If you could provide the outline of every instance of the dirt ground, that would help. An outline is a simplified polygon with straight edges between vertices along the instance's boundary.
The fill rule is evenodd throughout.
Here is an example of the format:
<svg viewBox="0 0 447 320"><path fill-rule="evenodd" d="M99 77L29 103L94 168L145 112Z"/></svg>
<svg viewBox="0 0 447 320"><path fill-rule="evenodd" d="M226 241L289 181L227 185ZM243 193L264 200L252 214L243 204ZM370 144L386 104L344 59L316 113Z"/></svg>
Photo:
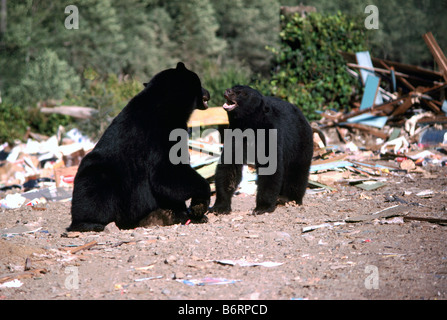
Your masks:
<svg viewBox="0 0 447 320"><path fill-rule="evenodd" d="M372 191L365 191L355 186L339 184L336 192L315 192L309 188L303 206L286 205L279 207L274 213L257 216L251 215L255 200L254 195L240 194L233 197L233 212L228 215L208 215L209 223L150 227L119 231L113 223L100 233L66 233L65 229L70 223L70 202L49 202L41 211L27 207L0 210L0 300L45 299L53 300L74 299L134 299L157 300L181 299L194 300L241 300L404 299L447 299L447 228L436 220L426 221L412 220L407 217L426 217L447 219L447 167L426 167L425 173L392 172L386 177L385 186ZM69 251L91 242L93 247L73 253ZM309 231L305 228L326 223L323 227ZM358 222L344 223L351 218L361 216ZM382 217L387 212L395 213L395 217ZM14 283L19 287L5 287Z"/></svg>

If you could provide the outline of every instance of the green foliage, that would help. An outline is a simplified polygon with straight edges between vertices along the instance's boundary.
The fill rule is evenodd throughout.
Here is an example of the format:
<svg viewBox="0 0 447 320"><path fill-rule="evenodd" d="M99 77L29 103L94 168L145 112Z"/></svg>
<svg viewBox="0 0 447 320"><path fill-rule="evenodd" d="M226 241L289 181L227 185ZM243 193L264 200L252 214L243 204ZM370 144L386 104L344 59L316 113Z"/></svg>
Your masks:
<svg viewBox="0 0 447 320"><path fill-rule="evenodd" d="M204 69L201 79L203 87L207 89L210 93L211 99L209 103L210 106L221 106L224 104L225 100L223 96L225 90L239 84L248 84L250 81L250 69L247 67L239 67L231 65L223 68L220 67L216 64L208 63L203 67Z"/></svg>
<svg viewBox="0 0 447 320"><path fill-rule="evenodd" d="M34 61L30 62L26 72L18 85L12 88L9 93L13 100L20 105L25 106L35 105L38 101L44 101L50 99L63 99L68 92L72 92L77 93L80 88L80 80L72 68L68 65L66 61L60 60L55 52L47 49Z"/></svg>
<svg viewBox="0 0 447 320"><path fill-rule="evenodd" d="M271 67L272 55L266 48L267 45L276 45L279 39L278 35L279 29L279 1L275 0L211 0L216 11L216 18L219 23L218 36L226 40L227 44L226 50L222 56L224 63L231 64L244 65L249 67L253 73L268 76Z"/></svg>
<svg viewBox="0 0 447 320"><path fill-rule="evenodd" d="M94 70L89 68L84 73L85 85L80 95L72 98L71 103L96 109L98 112L90 119L83 121L77 123L78 128L85 134L94 139L98 139L113 119L129 101L133 97L143 89L143 84L127 76L119 77L113 74L108 75L104 80Z"/></svg>
<svg viewBox="0 0 447 320"><path fill-rule="evenodd" d="M49 136L56 134L59 126L68 126L73 123L73 119L69 116L57 114L47 114L41 113L39 108L35 107L28 108L26 115L26 119L28 126L32 132L42 133L41 134Z"/></svg>
<svg viewBox="0 0 447 320"><path fill-rule="evenodd" d="M331 0L202 0L177 1L151 0L76 0L70 1L4 0L7 9L5 30L0 30L0 89L2 93L0 139L20 137L28 125L48 135L60 124L71 124L74 119L56 115L41 115L36 108L36 103L50 99L65 99L63 103L93 107L100 111L92 121L79 124L94 136L98 137L110 120L151 77L161 70L174 67L178 61L184 61L189 68L197 72L212 95L211 105L222 105L223 91L237 83L254 85L265 94L273 94L297 104L312 119L318 118L314 111L325 108L345 108L355 85L354 80L344 72L344 63L335 51L371 50L372 56L433 67L433 58L420 35L431 30L442 49L447 50L447 36L446 1L427 0L419 1L376 0L374 4L379 8L379 30L366 30L364 26L365 8L371 2L354 0L335 1ZM311 16L307 19L295 18L280 32L279 10L281 5L300 5L314 5L320 14ZM66 18L65 7L70 4L79 8L79 29L66 29L64 23ZM271 69L276 70L270 79ZM339 14L339 10L350 17Z"/></svg>
<svg viewBox="0 0 447 320"><path fill-rule="evenodd" d="M352 52L364 50L363 24L351 20L341 13L334 15L324 15L320 13L313 13L304 18L296 15L290 19L280 33L282 42L279 49L271 48L276 57L278 68L271 78L271 94L286 100L299 106L310 120L319 118L314 111L330 108L338 109L347 107L356 82L345 70L345 62L338 51Z"/></svg>
<svg viewBox="0 0 447 320"><path fill-rule="evenodd" d="M365 34L367 38L368 49L371 53L375 57L433 68L433 58L422 37L426 32L431 31L442 49L447 51L447 21L446 17L447 11L447 0L409 0L405 1L395 0L377 0L373 1L363 0L283 0L281 5L297 5L301 4L315 6L318 12L329 14L335 14L340 11L349 16L362 18L362 26L364 20L369 14L364 12L366 7L372 4L378 7L379 13L379 29L365 30Z"/></svg>
<svg viewBox="0 0 447 320"><path fill-rule="evenodd" d="M23 138L27 128L28 124L27 125L26 115L21 108L7 101L3 101L0 105L0 142L7 142L13 145L14 140Z"/></svg>
<svg viewBox="0 0 447 320"><path fill-rule="evenodd" d="M54 135L57 131L59 125L66 126L70 125L72 123L72 119L67 116L56 114L44 114L36 107L27 107L24 111L24 108L18 105L13 103L8 99L0 104L0 142L9 142L12 146L15 140L22 140L29 127L32 132L37 132L49 136Z"/></svg>
<svg viewBox="0 0 447 320"><path fill-rule="evenodd" d="M171 16L175 17L171 36L171 40L176 44L172 48L172 55L179 58L190 68L196 70L203 60L217 57L220 52L225 48L226 42L222 39L216 37L216 32L219 27L215 17L215 11L209 0L191 0L187 1L174 1L166 3L167 9Z"/></svg>

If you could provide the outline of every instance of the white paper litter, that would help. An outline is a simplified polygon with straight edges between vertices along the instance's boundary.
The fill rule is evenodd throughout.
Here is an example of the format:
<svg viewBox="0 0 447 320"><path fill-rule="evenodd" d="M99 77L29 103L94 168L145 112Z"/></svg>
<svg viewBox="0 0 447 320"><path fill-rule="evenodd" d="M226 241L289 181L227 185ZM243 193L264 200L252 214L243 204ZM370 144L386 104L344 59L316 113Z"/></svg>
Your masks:
<svg viewBox="0 0 447 320"><path fill-rule="evenodd" d="M22 286L23 284L22 282L17 279L14 279L14 280L6 282L2 284L0 284L0 288L18 288Z"/></svg>

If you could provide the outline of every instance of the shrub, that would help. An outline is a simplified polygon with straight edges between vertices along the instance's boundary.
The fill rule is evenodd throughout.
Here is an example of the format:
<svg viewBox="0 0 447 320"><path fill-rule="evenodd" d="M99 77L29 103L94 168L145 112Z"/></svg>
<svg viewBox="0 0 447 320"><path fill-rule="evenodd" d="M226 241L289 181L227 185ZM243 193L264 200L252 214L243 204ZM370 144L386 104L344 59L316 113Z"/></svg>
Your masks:
<svg viewBox="0 0 447 320"><path fill-rule="evenodd" d="M362 21L352 20L340 13L333 15L326 15L319 13L312 13L305 17L295 15L287 21L281 17L284 26L280 33L281 42L279 49L270 48L276 58L277 66L270 81L270 94L277 96L299 106L303 111L309 120L314 120L319 118L316 111L328 108L335 109L348 108L349 101L357 84L356 80L345 71L346 63L338 51L353 52L365 50L365 38Z"/></svg>
<svg viewBox="0 0 447 320"><path fill-rule="evenodd" d="M8 101L3 101L0 105L0 143L7 142L12 146L15 139L22 139L26 132L28 124L27 125L26 114L22 108L18 107L10 102Z"/></svg>
<svg viewBox="0 0 447 320"><path fill-rule="evenodd" d="M73 97L71 103L82 106L94 108L99 111L90 119L76 122L77 127L86 135L95 140L99 138L115 116L126 106L130 99L143 89L143 84L140 82L127 76L121 76L119 77L114 74L110 74L103 79L92 69L86 69L84 73L84 78L85 82L83 88L79 97Z"/></svg>
<svg viewBox="0 0 447 320"><path fill-rule="evenodd" d="M47 49L34 60L30 62L26 73L17 86L11 88L7 95L16 103L25 107L34 105L40 101L45 101L51 99L63 99L68 92L77 93L80 88L80 80L72 68L68 65L66 61L59 59L56 53Z"/></svg>

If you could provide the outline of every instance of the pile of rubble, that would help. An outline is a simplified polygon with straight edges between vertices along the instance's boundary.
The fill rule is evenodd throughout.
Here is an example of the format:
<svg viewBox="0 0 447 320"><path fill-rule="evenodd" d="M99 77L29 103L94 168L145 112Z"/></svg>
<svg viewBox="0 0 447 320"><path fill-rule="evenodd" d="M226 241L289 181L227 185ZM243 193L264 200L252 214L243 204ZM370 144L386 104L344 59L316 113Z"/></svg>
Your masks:
<svg viewBox="0 0 447 320"><path fill-rule="evenodd" d="M86 153L93 149L94 143L80 133L76 128L64 134L61 126L57 135L50 137L44 137L38 134L28 132L25 138L26 143L18 143L11 148L6 142L0 146L0 208L15 209L23 205L36 206L42 206L48 201L71 201L73 181L79 164Z"/></svg>
<svg viewBox="0 0 447 320"><path fill-rule="evenodd" d="M364 87L364 91L361 101L352 101L352 110L346 113L327 110L323 113L320 121L313 123L314 129L322 139L317 139L311 178L317 182L333 185L334 181L347 181L368 189L378 188L384 184L376 181L391 171L401 170L425 173L423 167L429 165L446 166L447 129L447 100L446 96L447 80L447 59L430 32L423 37L439 68L439 72L396 62L371 57L369 52L357 52L356 54L342 53L347 63L347 71L359 80ZM378 159L388 161L386 166L376 164ZM369 179L374 180L367 185L359 182Z"/></svg>
<svg viewBox="0 0 447 320"><path fill-rule="evenodd" d="M397 134L394 128L404 128L408 136L408 142L423 141L429 141L444 142L442 132L434 133L433 128L442 130L447 122L447 102L445 94L447 86L447 59L437 44L432 34L427 32L424 38L439 67L439 72L401 63L375 58L371 58L369 52L357 52L356 54L342 53L346 60L348 72L358 79L364 87L364 91L361 101L352 101L352 111L347 113L329 111L322 113L322 120L318 123L320 129L333 128L337 131L340 141L344 143L350 142L350 132L357 131L380 139L378 144Z"/></svg>

